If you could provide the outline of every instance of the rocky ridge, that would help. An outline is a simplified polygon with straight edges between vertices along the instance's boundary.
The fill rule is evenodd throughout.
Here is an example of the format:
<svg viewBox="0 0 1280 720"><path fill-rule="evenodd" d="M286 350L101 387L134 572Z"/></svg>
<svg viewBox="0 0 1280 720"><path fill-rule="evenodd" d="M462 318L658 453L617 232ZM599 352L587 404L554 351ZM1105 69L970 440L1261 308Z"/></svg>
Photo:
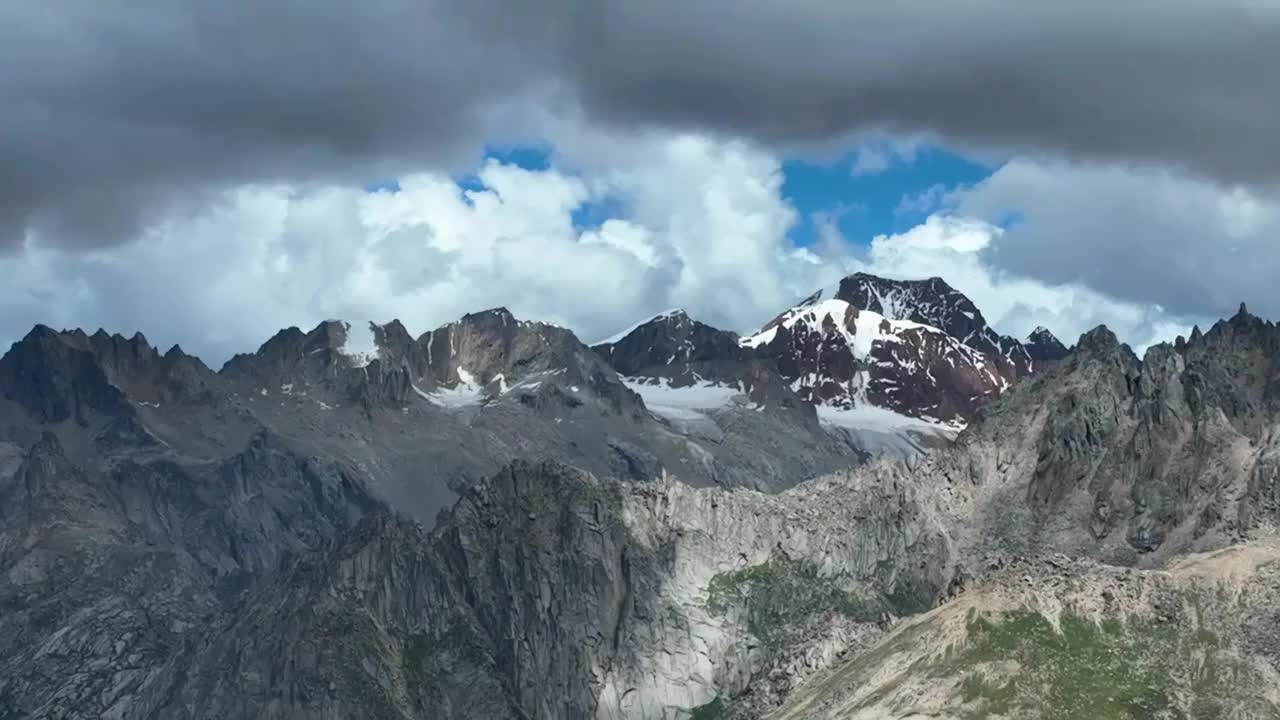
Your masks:
<svg viewBox="0 0 1280 720"><path fill-rule="evenodd" d="M1011 669L978 658L969 671L955 670L941 691L920 692L925 676L903 672L950 641L980 654L992 642L1007 643L1029 664L1055 650L1053 630L1062 624L1092 633L1079 617L1109 629L1094 640L1135 661L1152 662L1217 625L1194 612L1237 613L1214 598L1243 587L1255 588L1240 615L1216 630L1215 662L1241 669L1240 681L1264 689L1280 650L1245 630L1272 608L1268 536L1275 524L1268 478L1271 453L1262 446L1276 420L1276 406L1244 402L1246 395L1268 396L1276 375L1267 354L1280 329L1242 314L1189 342L1152 348L1141 361L1103 328L1086 335L1070 358L993 404L955 446L907 463L887 461L808 482L775 496L743 490L698 489L673 481L619 485L557 465L521 465L473 488L432 535L388 547L420 546L431 570L367 572L338 595L381 593L385 577L421 578L392 593L400 602L423 608L414 619L386 617L387 600L366 600L350 612L371 613L378 631L364 661L344 666L403 668L408 638L423 638L428 675L442 683L498 683L473 696L477 714L429 697L401 702L401 679L320 664L311 687L340 687L355 681L393 717L487 717L517 711L532 717L680 717L697 707L741 717L909 717L916 708L993 708ZM1168 408L1173 386L1194 377L1232 378L1195 407L1173 406L1187 426L1181 450L1129 455L1158 408ZM1113 532L1098 531L1095 506L1077 499L1113 496L1106 485L1117 472L1165 489L1158 506L1114 508L1110 516L1126 518ZM1167 568L1195 564L1197 577L1230 569L1213 558L1231 546L1262 554L1226 589L1194 579L1166 584ZM1115 701L1148 707L1237 706L1233 697L1199 691L1193 683ZM1220 465L1228 492L1212 485L1181 485L1181 463L1166 460L1190 450L1202 465ZM1223 421L1257 446L1242 463L1230 438L1206 444L1190 436L1228 432ZM1054 705L1051 694L1015 694L1029 718ZM1150 622L1174 628L1157 642L1141 644ZM1264 718L1275 703L1264 694L1244 697ZM451 641L460 626L480 634L461 644ZM450 658L464 646L478 652L463 665ZM249 675L275 677L283 670L262 667ZM1051 692L1070 677L1045 676ZM1139 466L1112 469L1109 458ZM286 589L263 592L274 603ZM1168 667L1175 680L1191 669ZM209 667L234 663L222 654ZM1171 523L1151 530L1152 517ZM238 630L222 641L233 649ZM457 588L447 597L433 587Z"/></svg>
<svg viewBox="0 0 1280 720"><path fill-rule="evenodd" d="M865 404L904 415L957 426L966 424L983 404L1008 389L1016 381L1065 356L1067 350L1043 327L1026 343L994 332L972 301L939 278L916 281L891 280L858 272L811 296L765 325L759 333L740 340L741 344L776 360L780 373L807 399L818 404L843 409Z"/></svg>
<svg viewBox="0 0 1280 720"><path fill-rule="evenodd" d="M780 720L818 718L1119 717L1271 718L1280 715L1280 694L1277 689L1275 603L1280 597L1280 550L1273 537L1263 536L1254 543L1186 557L1165 571L1136 570L1063 557L997 559L973 579L975 589L931 612L901 622L866 654L815 679L766 716ZM758 717L747 708L738 708L729 717Z"/></svg>
<svg viewBox="0 0 1280 720"><path fill-rule="evenodd" d="M622 483L559 462L521 462L459 487L459 499L427 530L397 512L373 461L379 451L344 459L327 454L324 433L273 431L276 403L346 399L345 417L405 416L403 408L351 403L348 379L379 359L322 362L314 382L288 393L238 373L233 392L121 404L108 388L126 387L89 351L40 332L33 346L58 362L32 362L27 347L0 361L0 377L38 383L55 401L6 388L0 451L0 717L911 717L915 713L1053 717L1055 687L1073 687L1077 675L1044 675L1046 695L1007 689L1018 667L1073 667L1057 639L1065 630L1175 680L1089 699L1091 715L1272 717L1279 647L1264 631L1275 623L1270 540L1279 516L1280 328L1242 311L1204 333L1149 349L1141 359L1103 328L1083 336L1071 355L1016 384L980 410L954 445L905 462L883 459L778 493L699 487L667 478ZM461 368L499 391L517 364L449 364L457 377L407 373L426 418L485 413L430 404L423 393L458 390ZM1192 674L1205 665L1160 665L1158 659L1209 657L1241 687L1258 689L1223 698ZM908 671L953 646L971 663L957 670L938 666L937 693ZM216 421L231 430L190 438L168 412ZM994 646L1020 665L994 664L984 653Z"/></svg>
<svg viewBox="0 0 1280 720"><path fill-rule="evenodd" d="M769 322L758 333L745 337L710 327L675 309L661 314L593 347L639 392L657 403L713 403L715 387L747 391L758 404L771 402L786 407L812 406L826 427L872 454L886 451L904 456L947 444L983 406L1019 380L1063 358L1068 350L1048 331L1040 327L1025 343L996 333L969 299L938 278L920 281L890 280L860 273L816 293Z"/></svg>

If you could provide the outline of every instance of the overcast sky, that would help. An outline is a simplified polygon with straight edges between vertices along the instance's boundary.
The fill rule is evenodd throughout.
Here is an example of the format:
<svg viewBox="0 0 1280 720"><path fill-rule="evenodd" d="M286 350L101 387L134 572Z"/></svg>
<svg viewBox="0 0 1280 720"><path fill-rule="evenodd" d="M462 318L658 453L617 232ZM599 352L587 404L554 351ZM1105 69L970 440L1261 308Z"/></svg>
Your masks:
<svg viewBox="0 0 1280 720"><path fill-rule="evenodd" d="M143 333L159 344L181 343L216 365L233 352L251 350L282 325L309 326L327 317L404 321L416 333L490 304L570 326L589 341L672 305L735 330L749 330L813 288L855 268L905 277L940 274L971 295L1002 331L1021 333L1043 323L1067 340L1102 321L1138 347L1232 312L1242 299L1257 313L1280 318L1280 42L1280 3L1262 0L1023 3L963 0L942 3L559 0L532 2L196 2L192 0L45 3L0 3L0 274L0 339L15 340L36 322ZM924 146L987 166L982 179L929 177L890 204L913 213L913 226L857 235L830 218L884 198L847 197L815 210L787 187L795 163L835 166L865 180L916 163ZM541 148L534 165L494 151L512 145ZM797 248L799 225L819 228Z"/></svg>

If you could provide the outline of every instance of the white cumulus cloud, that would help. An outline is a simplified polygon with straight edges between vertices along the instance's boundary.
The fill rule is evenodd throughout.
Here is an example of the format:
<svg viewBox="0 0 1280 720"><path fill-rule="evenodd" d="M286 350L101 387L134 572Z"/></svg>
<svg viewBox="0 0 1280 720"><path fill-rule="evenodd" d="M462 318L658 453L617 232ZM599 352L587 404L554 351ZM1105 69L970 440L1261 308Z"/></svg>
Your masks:
<svg viewBox="0 0 1280 720"><path fill-rule="evenodd" d="M399 317L415 334L483 308L504 305L519 317L565 324L590 343L666 308L682 307L710 324L742 332L754 329L812 291L855 269L898 278L942 277L972 298L998 330L1020 336L1043 324L1068 342L1102 322L1138 348L1213 320L1198 304L1170 302L1168 293L1214 291L1223 297L1275 280L1274 239L1279 206L1266 195L1130 168L1100 168L1015 158L975 187L930 194L939 210L909 231L867 239L843 237L832 221L822 224L815 245L797 249L787 237L798 214L783 196L781 159L756 145L690 134L554 135L557 149L547 170L530 170L490 159L465 187L441 172L398 177L399 191L368 192L345 186L249 185L238 187L199 209L170 214L127 244L102 251L66 250L31 236L21 251L0 257L0 333L14 340L36 323L145 333L156 344L180 343L215 365L235 352L250 351L282 326L308 327L326 318L384 321ZM598 221L584 227L574 221L590 205ZM1019 218L1005 229L997 225L1013 210ZM1188 237L1204 241L1187 250Z"/></svg>
<svg viewBox="0 0 1280 720"><path fill-rule="evenodd" d="M855 267L868 272L897 278L941 277L971 298L994 327L1006 333L1025 338L1036 326L1046 326L1069 345L1085 331L1104 323L1137 349L1186 333L1194 322L1205 322L1207 318L1174 316L1156 304L1120 301L1078 283L1053 284L993 267L988 261L986 251L1006 234L1001 228L979 219L937 213L920 225L900 234L874 237L864 257Z"/></svg>
<svg viewBox="0 0 1280 720"><path fill-rule="evenodd" d="M157 344L179 343L216 364L237 351L250 351L282 326L309 326L331 316L352 321L402 319L412 332L422 332L471 311L504 304L519 316L570 326L589 342L658 310L681 305L716 325L752 329L797 297L838 275L838 266L794 249L786 237L796 213L780 196L782 174L776 157L748 145L690 136L651 137L624 162L590 167L576 175L553 168L537 171L489 160L477 173L480 189L465 189L445 174L425 173L399 178L399 192L368 192L344 187L244 186L199 212L165 218L132 242L101 253L69 252L31 241L22 252L0 258L0 273L17 280L0 289L0 330L15 340L35 322L131 332L140 328ZM596 227L576 227L573 212L587 203L609 201L620 209Z"/></svg>

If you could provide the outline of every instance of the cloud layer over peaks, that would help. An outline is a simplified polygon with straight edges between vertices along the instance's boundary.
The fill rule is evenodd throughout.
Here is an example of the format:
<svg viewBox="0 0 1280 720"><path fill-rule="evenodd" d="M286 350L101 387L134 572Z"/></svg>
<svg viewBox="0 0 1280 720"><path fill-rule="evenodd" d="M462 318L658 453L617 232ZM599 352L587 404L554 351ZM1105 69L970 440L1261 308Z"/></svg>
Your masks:
<svg viewBox="0 0 1280 720"><path fill-rule="evenodd" d="M169 214L138 240L116 248L82 251L35 246L0 258L0 273L15 280L0 289L0 333L16 339L35 322L145 332L155 343L179 343L216 364L235 352L250 351L282 326L308 326L327 318L384 321L399 317L416 334L481 308L505 305L519 317L561 323L590 343L666 308L681 307L708 323L742 332L756 329L785 307L856 269L902 279L940 275L972 298L1000 331L1022 335L1043 324L1068 341L1101 322L1138 347L1173 336L1209 316L1162 307L1141 295L1107 294L1074 277L1046 279L1032 268L1004 266L1005 248L1035 241L982 217L992 196L1023 185L997 173L985 183L952 191L936 214L909 231L875 238L861 251L830 225L812 247L796 249L787 236L798 214L782 195L782 170L775 155L751 144L692 135L627 137L628 153L574 173L553 165L536 171L492 160L463 185L439 172L401 177L398 191L367 192L343 186L246 185L199 211ZM1026 228L1054 228L1058 215L1033 205L1023 221ZM1090 205L1080 200L1069 214L1088 214ZM1196 221L1210 229L1218 216L1210 213ZM1184 192L1209 192L1193 182ZM1134 195L1115 199L1132 205Z"/></svg>
<svg viewBox="0 0 1280 720"><path fill-rule="evenodd" d="M213 362L253 348L282 326L313 324L327 318L389 320L399 316L415 334L484 307L505 305L520 317L566 324L590 342L663 308L685 305L710 322L733 328L755 327L782 307L840 274L838 259L823 263L811 251L795 250L785 235L796 214L780 197L780 165L769 155L744 145L686 136L651 141L639 162L591 174L569 175L553 168L538 172L490 160L478 173L477 186L466 190L444 174L426 173L402 177L399 191L371 193L344 187L245 186L203 212L168 216L138 241L107 251L80 252L38 247L0 259L0 273L18 280L0 291L0 331L16 339L36 317L53 324L145 329L153 342L179 342ZM575 225L575 210L604 199L624 210L588 226Z"/></svg>
<svg viewBox="0 0 1280 720"><path fill-rule="evenodd" d="M1193 324L1213 322L1207 315L1178 315L1149 302L1118 299L1078 282L1048 282L1001 268L990 263L990 250L1008 240L1008 232L981 220L938 214L905 233L874 238L859 269L888 277L917 278L939 276L971 298L990 323L1002 332L1024 338L1038 326L1046 326L1070 346L1083 333L1103 323L1112 329L1119 337L1141 351L1144 347L1188 333Z"/></svg>

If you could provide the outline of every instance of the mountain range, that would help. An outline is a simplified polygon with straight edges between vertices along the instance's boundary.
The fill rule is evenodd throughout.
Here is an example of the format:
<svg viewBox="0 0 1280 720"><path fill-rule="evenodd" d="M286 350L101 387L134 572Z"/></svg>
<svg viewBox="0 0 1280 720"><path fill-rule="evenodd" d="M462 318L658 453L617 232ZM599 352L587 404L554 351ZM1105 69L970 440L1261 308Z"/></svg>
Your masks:
<svg viewBox="0 0 1280 720"><path fill-rule="evenodd" d="M162 353L143 338L36 327L0 358L0 718L561 718L1280 717L1280 418L1280 328L1241 309L1235 317L1137 356L1104 327L1088 332L1070 350L1042 328L1023 341L996 333L970 300L938 278L911 282L856 274L799 302L744 337L671 310L591 347L563 327L517 319L504 308L475 313L414 338L400 322L289 328L215 371L177 347Z"/></svg>

